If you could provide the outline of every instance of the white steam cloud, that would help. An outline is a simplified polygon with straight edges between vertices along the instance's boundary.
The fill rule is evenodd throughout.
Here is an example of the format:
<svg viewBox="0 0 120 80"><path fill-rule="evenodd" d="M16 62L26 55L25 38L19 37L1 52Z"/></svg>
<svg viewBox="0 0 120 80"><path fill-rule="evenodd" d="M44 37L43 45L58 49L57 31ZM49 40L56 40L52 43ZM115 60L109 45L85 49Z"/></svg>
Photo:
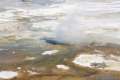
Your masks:
<svg viewBox="0 0 120 80"><path fill-rule="evenodd" d="M81 43L86 44L94 42L99 43L99 42L106 43L119 43L120 38L119 33L120 35L120 27L119 29L120 21L120 14L119 16L120 9L118 7L120 6L119 3L120 1L104 2L88 1L74 0L73 2L69 2L69 4L74 5L76 6L70 10L61 25L60 24L56 31L57 36L56 34L58 40L61 41L68 43L77 44Z"/></svg>

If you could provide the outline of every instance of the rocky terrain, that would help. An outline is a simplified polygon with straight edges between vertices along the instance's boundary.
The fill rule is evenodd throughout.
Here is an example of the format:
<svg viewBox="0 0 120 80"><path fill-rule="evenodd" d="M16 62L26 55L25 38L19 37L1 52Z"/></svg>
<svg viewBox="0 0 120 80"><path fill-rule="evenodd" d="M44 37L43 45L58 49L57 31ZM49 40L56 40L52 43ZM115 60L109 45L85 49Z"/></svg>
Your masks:
<svg viewBox="0 0 120 80"><path fill-rule="evenodd" d="M40 0L3 0L0 4L0 62L0 80L120 80L120 67L119 69L120 63L120 36L119 38L120 31L119 24L120 26L119 11L120 13L119 5L120 1L116 0L101 0L103 1L97 0Z"/></svg>

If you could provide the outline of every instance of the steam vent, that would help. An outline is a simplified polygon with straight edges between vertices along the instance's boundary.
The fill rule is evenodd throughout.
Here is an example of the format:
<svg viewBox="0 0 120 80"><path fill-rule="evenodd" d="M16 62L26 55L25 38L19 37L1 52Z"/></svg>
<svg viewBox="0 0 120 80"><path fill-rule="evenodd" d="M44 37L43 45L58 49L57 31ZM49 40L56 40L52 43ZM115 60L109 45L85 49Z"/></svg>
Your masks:
<svg viewBox="0 0 120 80"><path fill-rule="evenodd" d="M120 13L120 0L1 0L0 5L0 80L120 80Z"/></svg>

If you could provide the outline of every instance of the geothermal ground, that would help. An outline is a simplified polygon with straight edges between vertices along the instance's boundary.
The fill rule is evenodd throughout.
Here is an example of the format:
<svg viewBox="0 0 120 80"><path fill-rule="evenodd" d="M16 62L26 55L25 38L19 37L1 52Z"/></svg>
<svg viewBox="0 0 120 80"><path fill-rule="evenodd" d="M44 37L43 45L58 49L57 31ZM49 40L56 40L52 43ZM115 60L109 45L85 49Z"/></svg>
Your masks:
<svg viewBox="0 0 120 80"><path fill-rule="evenodd" d="M1 0L0 5L0 80L120 80L120 22L120 0Z"/></svg>
<svg viewBox="0 0 120 80"><path fill-rule="evenodd" d="M48 80L52 79L53 80L120 80L120 71L119 67L120 63L119 64L120 50L120 46L115 44L98 45L92 44L84 46L76 45L63 45L57 44L55 45L44 42L45 41L41 42L31 39L23 40L24 39L20 40L15 40L4 42L5 43L0 46L1 50L0 51L0 80ZM8 41L8 37L3 39L7 39ZM2 39L1 42L2 43L3 43ZM16 43L17 41L17 45Z"/></svg>

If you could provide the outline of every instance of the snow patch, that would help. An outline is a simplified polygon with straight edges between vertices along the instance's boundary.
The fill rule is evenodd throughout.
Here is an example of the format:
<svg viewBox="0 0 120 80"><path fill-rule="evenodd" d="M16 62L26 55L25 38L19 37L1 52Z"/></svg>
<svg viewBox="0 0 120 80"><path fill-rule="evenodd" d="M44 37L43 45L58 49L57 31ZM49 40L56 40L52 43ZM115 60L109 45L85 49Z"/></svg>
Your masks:
<svg viewBox="0 0 120 80"><path fill-rule="evenodd" d="M15 77L19 74L17 72L11 71L0 71L0 78L5 79L10 79Z"/></svg>
<svg viewBox="0 0 120 80"><path fill-rule="evenodd" d="M81 66L93 68L103 69L110 70L120 71L120 67L119 69L120 63L120 56L110 55L104 56L106 55L98 54L80 54L80 55L76 57L73 61L73 63Z"/></svg>
<svg viewBox="0 0 120 80"><path fill-rule="evenodd" d="M41 54L43 55L53 55L59 52L59 50L52 50L50 51L46 51Z"/></svg>
<svg viewBox="0 0 120 80"><path fill-rule="evenodd" d="M61 64L55 66L59 69L68 70L70 69L68 66Z"/></svg>

